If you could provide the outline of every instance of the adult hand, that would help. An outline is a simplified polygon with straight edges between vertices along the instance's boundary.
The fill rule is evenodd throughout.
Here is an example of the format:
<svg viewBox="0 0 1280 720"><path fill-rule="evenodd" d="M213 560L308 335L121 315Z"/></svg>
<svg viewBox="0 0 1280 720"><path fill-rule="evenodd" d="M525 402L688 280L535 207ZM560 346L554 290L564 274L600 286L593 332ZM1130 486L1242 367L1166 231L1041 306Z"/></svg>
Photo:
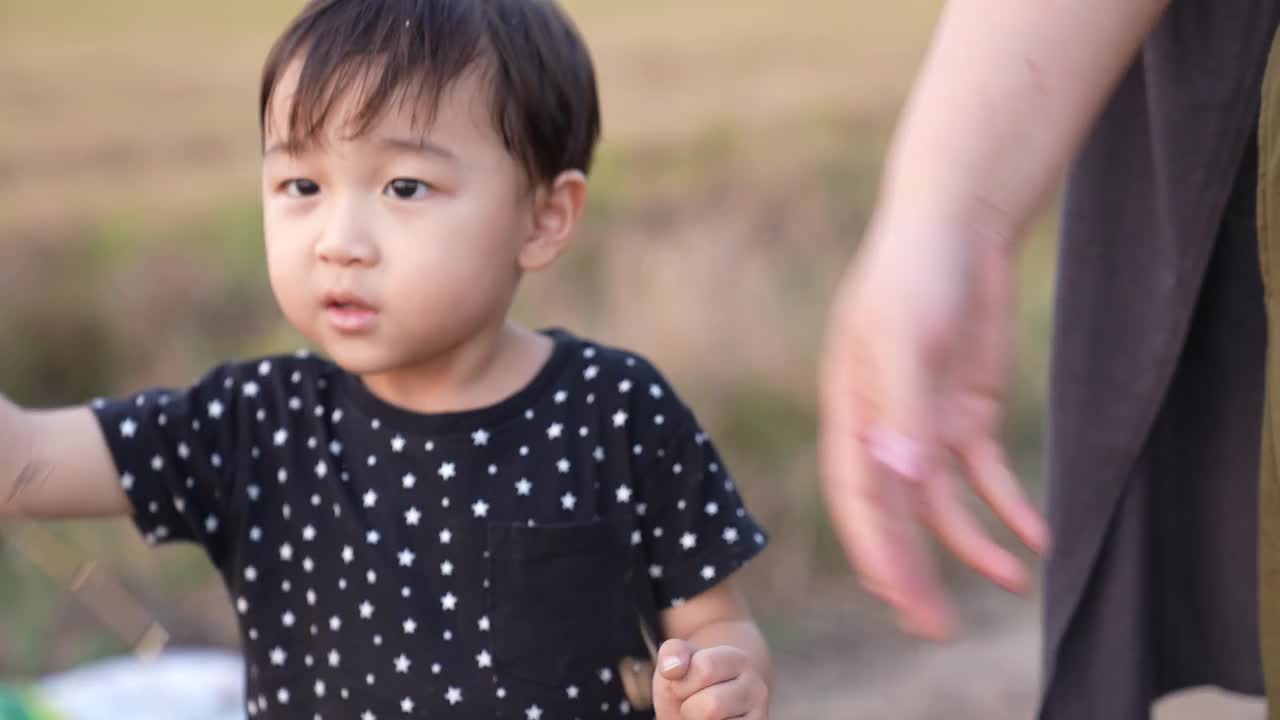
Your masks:
<svg viewBox="0 0 1280 720"><path fill-rule="evenodd" d="M1013 555L990 539L964 503L960 478L965 478L1003 521L1035 551L1045 550L1048 530L1010 470L998 434L1004 411L1012 341L1014 273L1011 245L952 228L920 227L876 222L842 281L832 309L820 371L820 459L825 495L838 537L868 590L893 606L904 630L940 640L952 631L953 622L945 593L940 589L926 536L926 527L965 563L1007 589L1018 591L1026 587L1026 571Z"/></svg>

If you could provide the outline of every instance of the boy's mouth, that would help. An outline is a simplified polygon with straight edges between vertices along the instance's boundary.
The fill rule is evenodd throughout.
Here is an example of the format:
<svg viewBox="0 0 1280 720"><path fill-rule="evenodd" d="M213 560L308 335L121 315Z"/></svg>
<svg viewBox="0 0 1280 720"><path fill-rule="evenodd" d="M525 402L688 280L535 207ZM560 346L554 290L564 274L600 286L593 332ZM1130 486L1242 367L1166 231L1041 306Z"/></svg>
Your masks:
<svg viewBox="0 0 1280 720"><path fill-rule="evenodd" d="M372 304L356 295L349 293L335 293L327 293L324 300L325 312L331 325L343 332L360 332L368 330L376 319L378 311Z"/></svg>

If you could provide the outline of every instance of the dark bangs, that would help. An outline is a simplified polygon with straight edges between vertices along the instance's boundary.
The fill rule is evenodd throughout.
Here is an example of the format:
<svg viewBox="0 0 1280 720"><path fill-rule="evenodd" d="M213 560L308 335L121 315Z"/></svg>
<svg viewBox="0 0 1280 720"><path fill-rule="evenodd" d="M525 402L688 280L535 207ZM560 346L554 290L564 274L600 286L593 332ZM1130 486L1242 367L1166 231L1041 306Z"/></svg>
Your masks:
<svg viewBox="0 0 1280 720"><path fill-rule="evenodd" d="M547 182L566 169L588 170L600 130L597 93L591 59L574 26L553 2L545 0L311 0L277 40L264 65L258 114L265 131L266 112L286 67L300 59L301 73L283 133L292 145L316 141L331 120L337 101L352 94L358 102L350 130L358 137L397 103L410 103L416 125L428 126L443 92L467 72L479 72L490 95L490 120L511 154L522 164L531 180Z"/></svg>

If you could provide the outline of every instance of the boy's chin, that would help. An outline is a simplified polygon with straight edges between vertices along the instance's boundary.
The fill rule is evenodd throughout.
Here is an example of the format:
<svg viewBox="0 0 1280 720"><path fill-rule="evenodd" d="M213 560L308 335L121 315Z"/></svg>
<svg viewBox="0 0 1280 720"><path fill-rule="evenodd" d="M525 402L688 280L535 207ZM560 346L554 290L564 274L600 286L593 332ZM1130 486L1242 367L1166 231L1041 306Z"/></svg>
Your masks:
<svg viewBox="0 0 1280 720"><path fill-rule="evenodd" d="M363 377L382 374L397 369L404 364L384 351L371 348L361 348L351 347L343 343L324 343L321 348L325 355L335 364L347 373Z"/></svg>

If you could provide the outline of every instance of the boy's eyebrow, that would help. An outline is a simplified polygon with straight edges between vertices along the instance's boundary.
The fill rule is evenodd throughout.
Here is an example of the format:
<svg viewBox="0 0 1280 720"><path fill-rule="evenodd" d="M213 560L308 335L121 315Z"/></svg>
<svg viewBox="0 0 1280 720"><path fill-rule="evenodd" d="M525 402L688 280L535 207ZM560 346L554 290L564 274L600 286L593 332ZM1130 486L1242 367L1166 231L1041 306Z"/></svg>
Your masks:
<svg viewBox="0 0 1280 720"><path fill-rule="evenodd" d="M425 139L414 139L392 136L381 136L376 139L377 144L395 151L419 153L438 156L443 159L452 161L457 159L455 154L443 146L431 142ZM292 155L302 152L305 148L304 144L289 140L281 140L269 144L264 151L264 157L280 153Z"/></svg>
<svg viewBox="0 0 1280 720"><path fill-rule="evenodd" d="M446 160L456 160L455 154L443 146L431 142L424 138L415 139L393 136L383 136L376 139L379 144L393 150L427 154L434 155Z"/></svg>

